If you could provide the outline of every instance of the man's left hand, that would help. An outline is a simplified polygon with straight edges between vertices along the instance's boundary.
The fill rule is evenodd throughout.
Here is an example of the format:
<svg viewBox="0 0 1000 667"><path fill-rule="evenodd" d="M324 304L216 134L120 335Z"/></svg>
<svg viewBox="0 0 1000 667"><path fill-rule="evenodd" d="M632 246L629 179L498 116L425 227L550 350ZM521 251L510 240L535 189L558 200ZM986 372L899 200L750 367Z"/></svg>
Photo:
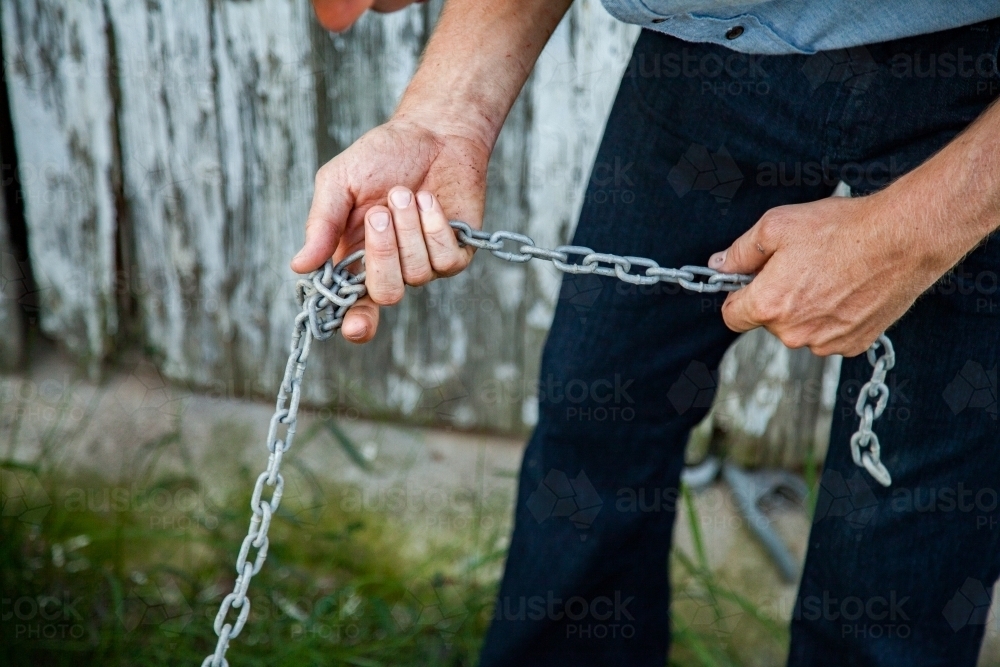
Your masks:
<svg viewBox="0 0 1000 667"><path fill-rule="evenodd" d="M959 258L941 257L921 239L919 223L900 220L893 213L891 194L885 191L861 198L833 197L810 203L784 206L771 209L727 250L711 256L709 267L725 273L758 274L750 285L729 295L721 311L728 327L740 333L762 325L790 348L809 347L815 354L855 356L867 350L874 340L903 314L924 291Z"/></svg>

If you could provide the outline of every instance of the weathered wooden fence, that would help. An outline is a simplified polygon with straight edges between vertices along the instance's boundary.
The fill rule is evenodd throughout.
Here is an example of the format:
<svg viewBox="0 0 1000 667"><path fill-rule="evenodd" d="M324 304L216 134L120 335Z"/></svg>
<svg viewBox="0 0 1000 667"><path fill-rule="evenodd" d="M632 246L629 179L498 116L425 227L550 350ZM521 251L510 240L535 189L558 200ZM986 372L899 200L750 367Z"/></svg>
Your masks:
<svg viewBox="0 0 1000 667"><path fill-rule="evenodd" d="M168 3L121 0L5 0L2 6L3 55L20 168L19 177L43 331L72 351L95 376L123 345L142 344L170 378L216 394L272 394L282 367L294 308L288 259L299 246L316 168L390 113L414 69L441 3L436 1L387 16L367 16L346 35L329 35L316 25L307 0L174 0ZM559 275L540 263L520 268L482 260L458 277L412 290L399 307L387 310L379 337L364 348L341 343L319 346L304 398L422 422L431 421L516 432L530 426L540 348L558 296ZM579 0L558 29L508 120L490 167L489 226L525 232L545 244L558 244L570 235L601 129L637 31L610 18L595 0ZM788 388L823 375L823 362L757 335L726 363L739 365L740 375L721 392L734 418L717 420L728 430L747 432L754 462L792 463L814 433L821 407L804 410ZM4 348L21 349L14 338Z"/></svg>

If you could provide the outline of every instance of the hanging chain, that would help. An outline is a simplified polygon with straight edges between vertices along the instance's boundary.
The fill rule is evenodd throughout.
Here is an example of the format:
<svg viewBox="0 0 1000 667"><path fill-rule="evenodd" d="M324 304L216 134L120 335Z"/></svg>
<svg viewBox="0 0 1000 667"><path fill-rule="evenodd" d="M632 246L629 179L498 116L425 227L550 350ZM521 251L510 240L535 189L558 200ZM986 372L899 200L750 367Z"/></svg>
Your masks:
<svg viewBox="0 0 1000 667"><path fill-rule="evenodd" d="M281 502L284 480L279 471L283 455L291 447L296 430L302 378L313 340L327 340L341 328L347 310L365 293L365 270L353 275L347 268L364 257L364 250L359 250L334 265L330 261L306 278L296 281L296 297L300 310L294 321L290 351L267 436L268 465L256 480L250 503L252 513L248 531L237 556L234 588L222 601L214 622L214 629L218 637L215 652L204 659L201 667L229 667L225 655L231 640L240 634L249 616L251 604L247 592L252 577L258 574L267 556L269 525ZM675 283L687 290L700 293L733 292L752 282L752 275L722 273L706 267L684 266L678 269L661 267L649 258L600 253L583 246L561 245L552 250L540 247L527 235L503 231L490 233L473 229L465 222L451 221L460 244L490 251L497 258L516 263L539 259L550 261L560 271L572 274L593 274L616 278L633 285L652 285L660 282ZM863 386L856 407L862 423L850 442L854 463L864 467L883 487L891 484L890 474L880 460L880 444L871 424L884 412L890 392L884 381L895 360L893 346L883 333L866 353L874 369L872 379ZM263 498L265 487L272 488L270 501ZM235 623L226 621L232 610L237 610ZM506 241L514 242L516 250L504 250ZM885 353L876 358L876 352L881 345ZM874 406L866 402L868 398L878 398ZM632 273L634 267L645 270L641 273ZM579 263L571 263L572 257L579 257Z"/></svg>
<svg viewBox="0 0 1000 667"><path fill-rule="evenodd" d="M891 475L880 459L880 445L878 437L872 430L872 424L885 410L889 397L889 389L884 381L888 371L895 366L895 352L890 340L883 333L872 345L867 352L868 361L874 369L871 380L862 386L854 411L862 419L858 429L852 436L850 442L852 457L856 465L864 467L876 481L886 487L891 486ZM876 357L879 346L883 347L883 355ZM869 398L876 399L874 406L867 402ZM861 452L863 447L867 447L866 451Z"/></svg>
<svg viewBox="0 0 1000 667"><path fill-rule="evenodd" d="M271 419L267 436L268 462L266 469L257 478L251 498L250 507L252 512L248 532L243 541L236 560L237 577L232 591L223 599L214 622L214 629L218 637L215 652L204 659L202 667L229 667L225 656L230 640L239 635L248 619L251 605L247 592L251 578L259 572L267 556L269 526L281 500L285 480L279 472L283 455L292 445L296 429L302 378L313 340L324 340L332 337L341 326L346 312L366 291L364 284L365 273L351 274L346 267L362 258L365 253L361 249L334 266L328 261L323 268L296 283L296 298L301 310L294 320L290 352L277 398L276 409ZM232 609L238 610L234 624L226 621ZM265 487L272 487L270 501L263 498ZM256 553L251 560L250 553L255 549Z"/></svg>

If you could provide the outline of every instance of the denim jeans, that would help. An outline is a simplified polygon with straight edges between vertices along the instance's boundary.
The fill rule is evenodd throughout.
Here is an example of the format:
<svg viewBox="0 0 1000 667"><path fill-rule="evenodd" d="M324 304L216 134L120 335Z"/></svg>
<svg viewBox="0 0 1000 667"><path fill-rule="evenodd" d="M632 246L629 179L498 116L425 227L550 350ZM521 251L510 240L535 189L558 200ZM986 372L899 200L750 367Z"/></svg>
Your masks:
<svg viewBox="0 0 1000 667"><path fill-rule="evenodd" d="M523 458L509 557L481 660L482 666L663 665L670 645L668 556L686 437L710 406L721 356L736 337L719 316L724 295L695 295L664 284L641 288L593 275L566 276L544 354L539 385L539 419ZM872 193L925 160L970 124L1000 92L996 65L1000 21L838 52L753 58L710 45L688 43L644 30L617 94L594 167L573 243L605 252L653 257L661 266L704 265L713 252L724 249L771 207L826 198L842 179L858 194ZM1000 573L1000 434L997 423L997 371L1000 336L1000 239L992 237L925 294L889 331L898 359L889 376L891 403L875 427L894 485L883 489L850 460L848 441L858 422L853 408L860 385L872 374L864 355L844 360L806 562L791 627L790 665L975 665L992 585Z"/></svg>

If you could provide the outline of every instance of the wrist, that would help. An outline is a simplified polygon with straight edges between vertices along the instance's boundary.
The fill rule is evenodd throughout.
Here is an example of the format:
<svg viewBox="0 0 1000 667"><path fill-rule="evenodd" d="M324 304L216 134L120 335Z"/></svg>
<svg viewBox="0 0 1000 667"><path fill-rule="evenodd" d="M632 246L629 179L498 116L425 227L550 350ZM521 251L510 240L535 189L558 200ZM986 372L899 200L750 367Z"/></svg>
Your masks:
<svg viewBox="0 0 1000 667"><path fill-rule="evenodd" d="M479 0L448 0L415 74L404 94L397 110L398 116L420 118L422 122L475 140L491 151L509 112L528 77L542 49L570 5L571 0L504 0L500 2L483 2Z"/></svg>
<svg viewBox="0 0 1000 667"><path fill-rule="evenodd" d="M416 125L429 131L442 138L457 137L473 143L487 155L491 154L500 130L488 115L477 111L463 100L449 96L429 98L420 96L415 99L409 99L405 97L391 118L391 122Z"/></svg>

